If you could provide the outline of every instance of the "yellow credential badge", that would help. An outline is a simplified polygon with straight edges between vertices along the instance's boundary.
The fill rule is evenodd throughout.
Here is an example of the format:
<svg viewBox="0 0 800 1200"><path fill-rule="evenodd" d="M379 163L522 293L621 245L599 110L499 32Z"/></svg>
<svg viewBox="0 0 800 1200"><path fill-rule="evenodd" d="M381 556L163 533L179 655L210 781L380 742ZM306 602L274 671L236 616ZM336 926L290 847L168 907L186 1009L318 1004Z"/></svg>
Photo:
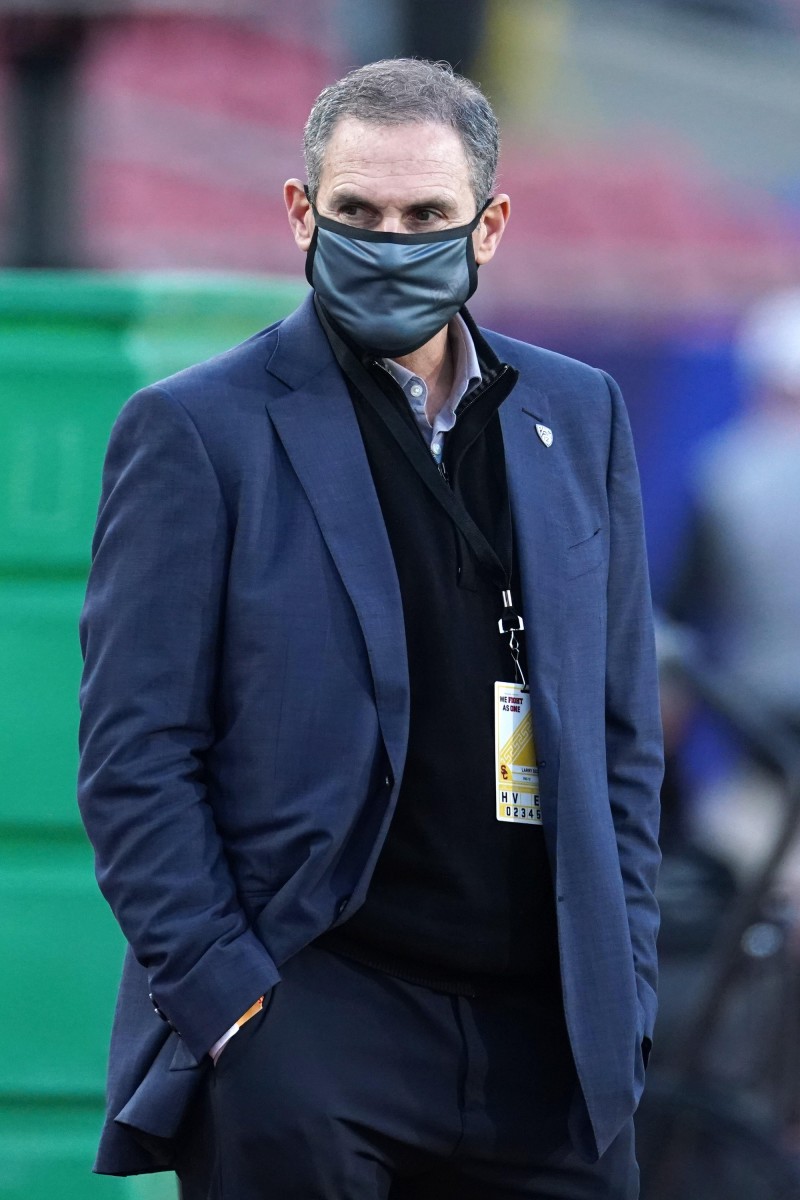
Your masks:
<svg viewBox="0 0 800 1200"><path fill-rule="evenodd" d="M496 780L496 815L498 820L515 823L542 825L539 791L539 781L529 693L523 690L523 684L495 682L495 758Z"/></svg>

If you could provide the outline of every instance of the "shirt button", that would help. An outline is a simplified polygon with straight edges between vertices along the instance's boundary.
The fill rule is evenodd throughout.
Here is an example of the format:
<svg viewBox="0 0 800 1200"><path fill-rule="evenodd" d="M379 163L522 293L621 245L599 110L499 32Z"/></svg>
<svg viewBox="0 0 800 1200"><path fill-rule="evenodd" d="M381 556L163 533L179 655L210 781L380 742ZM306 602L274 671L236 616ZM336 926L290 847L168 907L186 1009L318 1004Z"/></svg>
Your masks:
<svg viewBox="0 0 800 1200"><path fill-rule="evenodd" d="M417 398L423 395L424 390L423 386L419 383L413 383L410 387L410 393L413 397Z"/></svg>

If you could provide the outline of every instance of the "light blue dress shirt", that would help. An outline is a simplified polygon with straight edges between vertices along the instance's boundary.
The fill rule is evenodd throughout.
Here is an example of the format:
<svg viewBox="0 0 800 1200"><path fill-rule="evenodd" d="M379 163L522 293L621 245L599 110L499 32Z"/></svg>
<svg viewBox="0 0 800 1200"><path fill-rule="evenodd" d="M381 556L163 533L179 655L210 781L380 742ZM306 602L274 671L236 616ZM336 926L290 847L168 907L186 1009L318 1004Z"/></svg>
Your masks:
<svg viewBox="0 0 800 1200"><path fill-rule="evenodd" d="M458 404L472 386L482 378L474 343L467 326L462 317L457 314L451 321L448 328L448 335L454 358L453 384L447 400L431 424L425 410L428 397L428 390L424 380L393 360L386 359L382 362L401 387L411 408L412 412L437 464L441 464L446 433L455 426Z"/></svg>

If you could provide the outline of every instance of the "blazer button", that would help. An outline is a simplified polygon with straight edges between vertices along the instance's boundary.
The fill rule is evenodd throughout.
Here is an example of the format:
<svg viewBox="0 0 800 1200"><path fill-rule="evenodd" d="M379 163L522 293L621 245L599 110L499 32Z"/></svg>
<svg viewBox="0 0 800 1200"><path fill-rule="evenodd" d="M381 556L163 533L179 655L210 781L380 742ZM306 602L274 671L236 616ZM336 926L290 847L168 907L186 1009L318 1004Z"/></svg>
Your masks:
<svg viewBox="0 0 800 1200"><path fill-rule="evenodd" d="M153 1006L156 1015L176 1032L178 1031L169 1018L159 1006L155 999L153 994L149 992L149 998Z"/></svg>
<svg viewBox="0 0 800 1200"><path fill-rule="evenodd" d="M337 917L341 916L344 913L348 906L352 897L351 896L347 896L340 901L337 907L336 913Z"/></svg>
<svg viewBox="0 0 800 1200"><path fill-rule="evenodd" d="M159 1006L155 999L153 994L149 992L149 998L153 1006L155 1014L162 1019L165 1023L169 1023L169 1019Z"/></svg>

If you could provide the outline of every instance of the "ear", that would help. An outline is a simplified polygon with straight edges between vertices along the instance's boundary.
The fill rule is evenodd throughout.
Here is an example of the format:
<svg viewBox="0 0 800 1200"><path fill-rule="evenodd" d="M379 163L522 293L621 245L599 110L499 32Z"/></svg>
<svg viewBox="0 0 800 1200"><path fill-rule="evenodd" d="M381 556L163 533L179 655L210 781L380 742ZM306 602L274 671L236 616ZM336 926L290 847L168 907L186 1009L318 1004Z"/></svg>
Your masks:
<svg viewBox="0 0 800 1200"><path fill-rule="evenodd" d="M284 186L284 198L290 225L296 243L300 251L307 252L311 243L315 225L313 214L310 203L306 196L303 183L297 179L289 179Z"/></svg>
<svg viewBox="0 0 800 1200"><path fill-rule="evenodd" d="M481 217L481 221L472 236L476 263L482 265L490 261L496 251L510 215L510 200L508 195L502 193L493 197L492 201Z"/></svg>

